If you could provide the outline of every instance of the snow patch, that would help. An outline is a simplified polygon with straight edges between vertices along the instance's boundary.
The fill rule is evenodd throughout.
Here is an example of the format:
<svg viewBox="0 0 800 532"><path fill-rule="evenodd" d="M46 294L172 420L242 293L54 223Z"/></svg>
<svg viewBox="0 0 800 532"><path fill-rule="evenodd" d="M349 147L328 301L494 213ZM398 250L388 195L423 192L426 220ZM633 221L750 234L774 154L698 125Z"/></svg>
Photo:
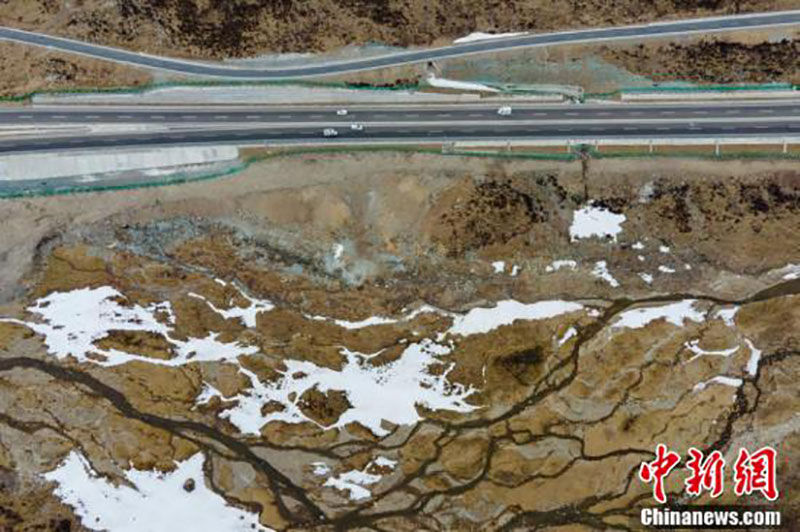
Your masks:
<svg viewBox="0 0 800 532"><path fill-rule="evenodd" d="M240 319L246 327L251 328L256 327L258 314L262 312L266 312L275 308L271 301L252 298L240 290L240 295L246 299L250 304L246 307L239 307L235 306L228 309L219 309L204 296L190 292L188 296L204 301L212 310L226 319Z"/></svg>
<svg viewBox="0 0 800 532"><path fill-rule="evenodd" d="M597 261L591 273L594 276L603 280L613 287L619 287L619 282L612 276L607 268L607 261Z"/></svg>
<svg viewBox="0 0 800 532"><path fill-rule="evenodd" d="M747 371L751 376L755 376L758 370L759 365L762 354L762 351L756 348L754 345L749 339L744 339L747 346L751 353L751 354L746 367Z"/></svg>
<svg viewBox="0 0 800 532"><path fill-rule="evenodd" d="M269 530L259 524L258 514L245 511L231 506L221 497L206 486L203 468L204 458L201 452L182 462L178 462L174 471L166 473L132 470L125 472L125 478L130 485L122 484L116 486L93 471L89 463L80 453L73 450L57 468L43 475L45 479L59 484L53 493L62 501L73 508L85 527L95 530L109 530L115 532L170 532L187 529L188 524L194 532L205 532ZM183 488L188 479L194 480L195 488L190 492Z"/></svg>
<svg viewBox="0 0 800 532"><path fill-rule="evenodd" d="M653 281L653 276L647 273L638 273L639 277L647 284L651 284Z"/></svg>
<svg viewBox="0 0 800 532"><path fill-rule="evenodd" d="M503 261L496 261L491 263L494 270L494 273L503 273L505 269L505 262Z"/></svg>
<svg viewBox="0 0 800 532"><path fill-rule="evenodd" d="M523 32L513 32L496 34L494 33L474 32L464 37L458 38L453 41L454 44L459 44L487 40L505 38L518 36L526 34Z"/></svg>
<svg viewBox="0 0 800 532"><path fill-rule="evenodd" d="M476 409L465 400L477 390L449 382L446 377L453 368L452 362L439 376L428 373L429 365L445 361L453 347L425 339L408 346L397 360L377 367L371 365L368 360L379 353L368 355L342 348L346 361L341 371L319 366L311 362L285 359L286 370L278 380L264 384L253 372L242 367L239 371L250 379L251 389L232 397L221 397L226 400L236 400L238 404L219 415L229 420L241 433L257 435L264 424L274 421L290 423L311 422L325 429L340 428L352 422L358 422L380 437L389 433L382 425L383 420L400 425L413 425L421 419L417 411L417 404L433 410L448 410L465 413ZM351 406L331 426L324 426L306 416L300 408L300 397L312 388L324 393L330 390L344 391ZM284 410L262 414L262 406L271 401L280 402Z"/></svg>
<svg viewBox="0 0 800 532"><path fill-rule="evenodd" d="M216 340L218 333L210 333L206 338L190 338L185 341L169 337L176 320L169 302L157 303L143 307L139 305L124 305L119 302L127 299L113 287L105 287L76 289L68 292L55 292L38 300L26 310L41 318L41 323L4 318L0 321L20 324L43 336L49 353L61 359L71 356L82 362L91 362L106 366L115 366L135 360L156 364L175 366L197 361L220 361L236 359L239 355L257 353L259 348L252 346L245 346L234 343L223 343ZM163 337L173 348L174 357L164 360L129 353L114 349L101 349L94 344L110 335L111 331L139 331L152 333ZM92 353L101 355L105 360L89 357ZM164 316L163 321L157 320L157 315Z"/></svg>
<svg viewBox="0 0 800 532"><path fill-rule="evenodd" d="M582 304L558 300L542 301L530 304L526 304L513 300L499 301L494 308L475 308L463 315L456 316L452 326L447 332L464 336L475 334L486 333L501 326L511 324L517 320L537 320L546 319L583 309Z"/></svg>
<svg viewBox="0 0 800 532"><path fill-rule="evenodd" d="M729 307L731 308L718 309L711 317L715 319L721 319L729 327L735 327L735 323L734 319L740 307Z"/></svg>
<svg viewBox="0 0 800 532"><path fill-rule="evenodd" d="M560 347L562 346L573 337L577 336L577 331L574 327L570 327L565 333L558 341L558 346Z"/></svg>
<svg viewBox="0 0 800 532"><path fill-rule="evenodd" d="M622 312L612 326L618 328L639 328L647 326L651 322L661 319L665 319L669 323L681 327L686 320L697 322L702 322L707 314L694 308L698 300L688 299L661 306L638 308Z"/></svg>
<svg viewBox="0 0 800 532"><path fill-rule="evenodd" d="M723 350L713 350L711 351L705 350L699 347L699 338L685 343L683 345L695 355L686 362L688 363L702 356L717 356L728 357L739 350L739 346L737 346Z"/></svg>
<svg viewBox="0 0 800 532"><path fill-rule="evenodd" d="M712 384L719 384L734 387L740 387L743 383L742 379L738 378L729 377L723 376L716 376L706 381L696 384L693 389L694 392L698 392L703 390Z"/></svg>
<svg viewBox="0 0 800 532"><path fill-rule="evenodd" d="M675 273L676 270L672 268L662 265L661 264L658 268L659 271L663 273Z"/></svg>
<svg viewBox="0 0 800 532"><path fill-rule="evenodd" d="M570 227L569 232L572 241L591 237L610 238L615 242L617 241L617 236L622 230L621 225L626 219L625 215L614 213L604 207L596 207L590 204L574 212L573 222Z"/></svg>
<svg viewBox="0 0 800 532"><path fill-rule="evenodd" d="M574 271L577 267L577 262L573 260L555 260L549 265L545 269L546 272L549 273L559 270L563 268L568 268Z"/></svg>
<svg viewBox="0 0 800 532"><path fill-rule="evenodd" d="M396 461L383 457L378 457L374 459L361 471L355 470L348 471L334 477L329 477L323 485L327 487L332 487L337 490L349 492L349 497L351 501L358 501L370 498L373 494L363 486L374 485L382 479L382 475L366 472L374 465L394 469L397 463Z"/></svg>

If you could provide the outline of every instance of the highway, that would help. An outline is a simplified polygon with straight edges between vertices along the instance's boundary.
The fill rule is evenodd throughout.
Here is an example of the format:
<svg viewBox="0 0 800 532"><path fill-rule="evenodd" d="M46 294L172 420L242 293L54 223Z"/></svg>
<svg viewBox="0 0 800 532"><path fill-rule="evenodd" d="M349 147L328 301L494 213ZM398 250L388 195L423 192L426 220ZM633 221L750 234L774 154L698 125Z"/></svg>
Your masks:
<svg viewBox="0 0 800 532"><path fill-rule="evenodd" d="M368 58L284 68L251 68L154 56L89 43L4 27L0 27L0 40L45 47L92 57L144 67L198 76L245 80L275 80L325 76L450 58L473 54L503 51L525 48L590 42L597 43L611 40L652 38L680 35L795 25L800 24L800 11L747 14L620 27L569 31L541 34L531 34L459 44L438 48L409 51Z"/></svg>
<svg viewBox="0 0 800 532"><path fill-rule="evenodd" d="M78 149L233 143L241 145L261 144L358 143L437 143L457 141L501 141L555 139L697 138L756 137L797 138L800 134L800 101L770 103L628 104L583 105L515 105L511 116L498 116L497 105L402 106L349 106L347 116L338 115L336 106L293 107L155 108L44 108L30 107L1 109L0 117L0 154ZM323 128L336 128L338 137L323 137ZM126 124L140 127L136 132L122 131ZM351 129L353 123L364 125L363 130ZM14 134L15 127L24 133Z"/></svg>
<svg viewBox="0 0 800 532"><path fill-rule="evenodd" d="M273 123L282 125L311 123L347 126L351 123L374 123L499 121L509 124L520 121L537 120L625 120L733 118L799 117L800 113L800 101L738 104L708 102L701 104L548 105L534 104L514 104L512 116L500 117L497 112L499 105L473 104L443 105L349 105L346 116L336 115L341 106L260 106L243 108L239 106L167 107L57 107L0 108L0 126L13 125L133 123L142 124L228 124Z"/></svg>

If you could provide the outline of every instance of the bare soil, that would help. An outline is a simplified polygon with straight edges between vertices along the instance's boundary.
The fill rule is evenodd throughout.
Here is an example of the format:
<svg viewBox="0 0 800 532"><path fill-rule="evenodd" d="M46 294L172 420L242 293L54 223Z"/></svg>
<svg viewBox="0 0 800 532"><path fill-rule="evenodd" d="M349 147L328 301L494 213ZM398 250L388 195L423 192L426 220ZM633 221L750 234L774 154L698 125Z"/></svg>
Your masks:
<svg viewBox="0 0 800 532"><path fill-rule="evenodd" d="M699 83L733 83L800 82L800 41L785 39L775 42L763 42L755 44L748 44L710 38L696 43L685 44L679 43L655 46L643 43L626 49L615 49L605 48L601 51L603 58L636 74L645 76L655 81L685 81Z"/></svg>
<svg viewBox="0 0 800 532"><path fill-rule="evenodd" d="M32 92L48 90L67 90L77 88L103 88L144 85L152 81L152 76L144 70L115 63L90 59L72 54L65 54L48 51L38 48L5 42L0 42L0 96L21 96Z"/></svg>
<svg viewBox="0 0 800 532"><path fill-rule="evenodd" d="M149 52L209 58L244 57L269 52L319 52L353 44L379 43L402 46L422 46L466 35L474 31L537 31L622 24L684 17L786 9L794 4L789 0L663 0L645 5L635 0L608 2L593 0L563 2L554 0L516 0L508 2L487 2L476 0L440 0L420 2L380 2L317 0L299 3L255 1L206 2L199 0L87 0L76 5L48 0L33 0L28 2L10 1L0 3L0 24L36 30Z"/></svg>

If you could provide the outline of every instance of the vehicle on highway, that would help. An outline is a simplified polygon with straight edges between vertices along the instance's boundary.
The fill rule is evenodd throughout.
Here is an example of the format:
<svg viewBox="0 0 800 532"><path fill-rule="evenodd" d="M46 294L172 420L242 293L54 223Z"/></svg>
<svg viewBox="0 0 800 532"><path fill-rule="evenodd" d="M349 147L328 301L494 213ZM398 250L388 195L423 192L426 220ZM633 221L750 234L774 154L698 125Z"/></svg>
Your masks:
<svg viewBox="0 0 800 532"><path fill-rule="evenodd" d="M325 128L323 131L323 135L326 137L334 137L338 136L338 132L336 129L332 128Z"/></svg>
<svg viewBox="0 0 800 532"><path fill-rule="evenodd" d="M352 131L363 131L364 129L364 124L354 123L350 126Z"/></svg>
<svg viewBox="0 0 800 532"><path fill-rule="evenodd" d="M347 109L340 109L336 111L336 114L339 116L346 116L348 113Z"/></svg>
<svg viewBox="0 0 800 532"><path fill-rule="evenodd" d="M511 106L503 106L498 109L497 113L501 116L509 116L512 114L512 110Z"/></svg>

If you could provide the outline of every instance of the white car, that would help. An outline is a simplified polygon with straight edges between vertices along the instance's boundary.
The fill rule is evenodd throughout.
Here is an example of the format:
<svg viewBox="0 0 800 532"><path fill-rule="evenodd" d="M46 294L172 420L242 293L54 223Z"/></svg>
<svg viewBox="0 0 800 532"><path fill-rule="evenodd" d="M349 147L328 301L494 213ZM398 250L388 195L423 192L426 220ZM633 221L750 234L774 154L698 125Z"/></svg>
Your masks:
<svg viewBox="0 0 800 532"><path fill-rule="evenodd" d="M498 109L497 114L501 116L509 116L512 114L512 110L511 106L503 106Z"/></svg>
<svg viewBox="0 0 800 532"><path fill-rule="evenodd" d="M364 124L354 123L349 127L354 131L363 131L364 129Z"/></svg>
<svg viewBox="0 0 800 532"><path fill-rule="evenodd" d="M326 137L334 137L338 136L338 131L335 129L331 128L327 128L323 130L323 136Z"/></svg>
<svg viewBox="0 0 800 532"><path fill-rule="evenodd" d="M348 113L347 109L340 109L336 111L336 114L339 116L346 116Z"/></svg>

